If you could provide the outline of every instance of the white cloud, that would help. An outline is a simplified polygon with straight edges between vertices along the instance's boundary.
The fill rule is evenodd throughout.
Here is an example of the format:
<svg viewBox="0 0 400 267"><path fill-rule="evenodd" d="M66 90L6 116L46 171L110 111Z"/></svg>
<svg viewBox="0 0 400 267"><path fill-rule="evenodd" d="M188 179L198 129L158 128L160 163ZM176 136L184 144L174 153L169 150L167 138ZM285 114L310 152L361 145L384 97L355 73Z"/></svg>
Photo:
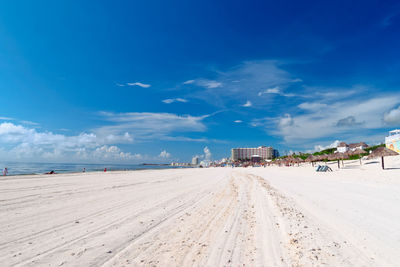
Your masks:
<svg viewBox="0 0 400 267"><path fill-rule="evenodd" d="M163 150L159 155L160 158L165 158L166 159L171 157L171 154L169 153L165 150Z"/></svg>
<svg viewBox="0 0 400 267"><path fill-rule="evenodd" d="M241 106L243 107L251 107L252 106L252 102L248 100L247 101L246 103Z"/></svg>
<svg viewBox="0 0 400 267"><path fill-rule="evenodd" d="M192 84L196 81L194 80L188 80L184 82L182 83L184 84Z"/></svg>
<svg viewBox="0 0 400 267"><path fill-rule="evenodd" d="M308 153L318 152L323 150L331 148L335 148L339 145L341 141L337 140L332 143L328 145L322 146L324 145L315 145L313 150L305 151Z"/></svg>
<svg viewBox="0 0 400 267"><path fill-rule="evenodd" d="M16 120L14 118L8 117L0 117L0 120Z"/></svg>
<svg viewBox="0 0 400 267"><path fill-rule="evenodd" d="M38 125L40 124L35 122L23 120L21 121L20 122L27 125L39 126Z"/></svg>
<svg viewBox="0 0 400 267"><path fill-rule="evenodd" d="M214 88L221 87L222 85L222 83L221 82L213 81L204 81L203 85L208 88Z"/></svg>
<svg viewBox="0 0 400 267"><path fill-rule="evenodd" d="M332 137L340 137L347 133L352 133L357 135L361 139L368 138L368 133L363 134L363 129L378 129L384 127L382 117L388 107L393 106L399 102L399 96L393 96L391 97L377 97L365 100L354 99L344 100L343 99L332 101L329 105L325 105L318 102L304 103L299 106L311 112L306 114L296 115L285 114L285 117L271 118L265 120L270 122L275 123L275 128L265 124L268 132L282 136L287 143L292 144L300 144L305 142L305 140L317 140L321 138ZM386 121L396 118L396 112L386 114Z"/></svg>
<svg viewBox="0 0 400 267"><path fill-rule="evenodd" d="M291 94L282 92L279 86L275 86L277 87L270 88L263 91L260 91L258 94L258 96L261 96L265 94L276 94L287 97L291 97L296 96L295 94Z"/></svg>
<svg viewBox="0 0 400 267"><path fill-rule="evenodd" d="M112 160L127 160L136 159L140 159L143 157L139 154L136 154L132 155L132 154L128 152L129 153L122 152L120 148L116 146L109 146L105 145L95 149L92 155L95 159Z"/></svg>
<svg viewBox="0 0 400 267"><path fill-rule="evenodd" d="M393 125L400 125L400 106L398 107L393 109L388 112L385 113L383 119L386 124Z"/></svg>
<svg viewBox="0 0 400 267"><path fill-rule="evenodd" d="M127 133L123 134L119 136L115 135L101 136L94 133L81 133L78 135L67 136L62 134L57 134L50 132L38 132L36 129L7 122L0 123L0 144L3 148L3 155L0 155L2 158L13 159L32 159L37 160L46 159L54 161L78 161L82 159L90 161L98 161L104 159L104 157L98 157L100 152L104 150L109 156L112 151L114 155L106 158L112 160L121 159L126 160L133 159L129 153L118 151L118 158L115 152L116 146L108 147L107 144L116 143L128 143L132 141L132 137Z"/></svg>
<svg viewBox="0 0 400 267"><path fill-rule="evenodd" d="M290 81L295 83L298 82L303 82L303 80L299 78L294 78L296 79L293 79Z"/></svg>
<svg viewBox="0 0 400 267"><path fill-rule="evenodd" d="M216 81L214 80L204 79L200 78L202 79L190 80L184 82L182 83L186 85L188 84L192 84L197 86L206 88L211 89L215 88L222 87L222 82Z"/></svg>
<svg viewBox="0 0 400 267"><path fill-rule="evenodd" d="M320 110L327 107L327 104L316 102L311 103L307 102L306 102L299 104L298 107L304 110L311 111L315 111Z"/></svg>
<svg viewBox="0 0 400 267"><path fill-rule="evenodd" d="M285 114L284 117L280 118L279 121L278 125L280 128L284 128L287 127L292 126L294 122L293 119L290 114Z"/></svg>
<svg viewBox="0 0 400 267"><path fill-rule="evenodd" d="M204 152L204 157L205 161L209 162L210 160L211 162L211 158L212 154L209 148L206 146L206 148L205 146L203 150Z"/></svg>
<svg viewBox="0 0 400 267"><path fill-rule="evenodd" d="M265 90L258 93L258 96L260 96L264 94L280 94L280 89L277 85L276 87L270 88Z"/></svg>
<svg viewBox="0 0 400 267"><path fill-rule="evenodd" d="M146 84L139 82L134 82L132 83L127 83L127 85L132 86L138 86L144 88L148 88L152 85L148 84Z"/></svg>
<svg viewBox="0 0 400 267"><path fill-rule="evenodd" d="M181 98L173 98L171 99L166 99L162 100L163 103L170 104L176 102L180 102L184 103L188 102L188 100Z"/></svg>
<svg viewBox="0 0 400 267"><path fill-rule="evenodd" d="M140 113L136 112L128 113L119 113L101 112L100 114L103 119L112 123L112 125L103 126L94 130L94 132L100 135L111 135L119 136L123 133L127 132L132 134L135 138L135 140L148 140L152 139L163 140L174 140L176 133L199 132L203 132L206 130L206 126L202 121L211 115L196 116L184 115L180 115L169 113L154 113L146 112ZM181 140L181 137L177 136L177 141Z"/></svg>
<svg viewBox="0 0 400 267"><path fill-rule="evenodd" d="M240 120L236 120L233 122L238 123L242 123L244 121Z"/></svg>

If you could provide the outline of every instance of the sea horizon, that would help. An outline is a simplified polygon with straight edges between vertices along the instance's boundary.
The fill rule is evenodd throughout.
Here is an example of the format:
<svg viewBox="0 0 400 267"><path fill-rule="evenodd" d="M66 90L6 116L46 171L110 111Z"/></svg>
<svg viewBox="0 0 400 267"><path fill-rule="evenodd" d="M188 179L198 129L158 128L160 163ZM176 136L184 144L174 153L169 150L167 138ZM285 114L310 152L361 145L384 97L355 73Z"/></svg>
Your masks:
<svg viewBox="0 0 400 267"><path fill-rule="evenodd" d="M138 164L116 163L59 163L37 162L26 162L0 161L0 170L3 171L6 167L8 171L7 176L18 175L37 175L44 174L47 172L53 171L56 173L76 173L83 172L85 167L85 172L89 172L104 171L105 167L109 171L113 171L155 169L161 169L176 168L179 166L173 166L165 164L158 164L142 163Z"/></svg>

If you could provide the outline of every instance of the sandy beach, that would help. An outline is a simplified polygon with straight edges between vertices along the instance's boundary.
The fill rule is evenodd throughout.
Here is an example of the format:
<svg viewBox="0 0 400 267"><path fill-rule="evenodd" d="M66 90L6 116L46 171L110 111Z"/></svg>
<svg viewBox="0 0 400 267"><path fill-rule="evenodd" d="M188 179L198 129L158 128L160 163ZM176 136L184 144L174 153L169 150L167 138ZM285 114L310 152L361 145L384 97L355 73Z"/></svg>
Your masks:
<svg viewBox="0 0 400 267"><path fill-rule="evenodd" d="M330 165L335 171L327 173L318 173L308 164L297 167L236 168L180 169L28 176L2 177L0 181L0 266L244 266L397 266L400 253L400 168L400 157L392 157L385 160L388 170L381 171L379 162L370 161L360 167L358 161L346 162L345 169L337 170L335 162Z"/></svg>

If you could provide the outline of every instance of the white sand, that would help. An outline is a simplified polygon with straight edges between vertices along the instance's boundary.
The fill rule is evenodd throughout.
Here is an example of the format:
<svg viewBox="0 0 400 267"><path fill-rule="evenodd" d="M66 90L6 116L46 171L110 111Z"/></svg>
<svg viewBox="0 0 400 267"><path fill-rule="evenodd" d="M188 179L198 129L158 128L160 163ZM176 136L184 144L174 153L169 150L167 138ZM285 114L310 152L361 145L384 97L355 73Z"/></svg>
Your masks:
<svg viewBox="0 0 400 267"><path fill-rule="evenodd" d="M333 163L333 173L317 173L308 165L296 167L186 169L31 176L1 177L0 184L0 266L28 265L65 266L193 266L316 266L397 266L400 253L400 169L381 170L379 163L367 164L360 167L357 161L347 164L346 169L337 171ZM386 158L387 167L400 167L400 157Z"/></svg>

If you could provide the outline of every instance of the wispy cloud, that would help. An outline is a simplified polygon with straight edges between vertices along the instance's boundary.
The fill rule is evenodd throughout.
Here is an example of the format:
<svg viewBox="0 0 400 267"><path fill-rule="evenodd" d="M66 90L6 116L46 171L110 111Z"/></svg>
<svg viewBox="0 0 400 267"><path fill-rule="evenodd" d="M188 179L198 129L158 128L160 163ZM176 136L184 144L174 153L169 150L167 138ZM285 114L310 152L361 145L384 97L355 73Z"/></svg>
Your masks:
<svg viewBox="0 0 400 267"><path fill-rule="evenodd" d="M219 81L204 79L197 79L195 80L190 80L183 82L183 84L188 85L188 84L192 84L197 86L206 88L211 89L221 87L223 86L223 83Z"/></svg>
<svg viewBox="0 0 400 267"><path fill-rule="evenodd" d="M37 126L40 124L35 122L23 120L21 121L20 122L27 125Z"/></svg>
<svg viewBox="0 0 400 267"><path fill-rule="evenodd" d="M255 106L259 107L268 106L269 100L265 97L261 99L259 93L265 91L265 88L280 88L280 93L292 86L301 86L296 84L300 83L300 79L294 77L288 72L282 68L283 64L275 60L262 60L258 61L247 61L225 71L222 70L212 73L213 79L199 78L185 82L193 86L193 91L191 91L191 97L199 98L217 106L237 106L242 100L244 95ZM285 93L285 96L291 96L291 93ZM273 94L273 91L268 92Z"/></svg>
<svg viewBox="0 0 400 267"><path fill-rule="evenodd" d="M144 88L148 88L152 85L148 84L145 84L140 82L135 82L131 83L125 83L129 86L138 86Z"/></svg>
<svg viewBox="0 0 400 267"><path fill-rule="evenodd" d="M163 103L170 104L176 102L180 102L184 103L188 102L188 100L181 98L172 98L170 99L166 99L162 100Z"/></svg>
<svg viewBox="0 0 400 267"><path fill-rule="evenodd" d="M8 117L0 117L0 120L6 120L10 121L11 120L16 120L14 118Z"/></svg>
<svg viewBox="0 0 400 267"><path fill-rule="evenodd" d="M235 120L234 123L242 123L244 121L240 120Z"/></svg>
<svg viewBox="0 0 400 267"><path fill-rule="evenodd" d="M242 107L251 107L252 106L252 102L248 100L247 100L245 104L242 105Z"/></svg>
<svg viewBox="0 0 400 267"><path fill-rule="evenodd" d="M275 86L277 87L269 88L267 89L259 92L258 95L259 96L261 96L267 94L276 94L288 97L292 97L296 95L294 94L287 94L281 91L281 88L279 86Z"/></svg>
<svg viewBox="0 0 400 267"><path fill-rule="evenodd" d="M391 26L393 22L393 18L400 14L400 11L398 10L395 11L388 15L384 17L381 23L381 24L383 27L387 27Z"/></svg>
<svg viewBox="0 0 400 267"><path fill-rule="evenodd" d="M120 136L122 133L127 132L131 134L136 140L172 140L175 136L175 134L195 132L203 132L207 129L203 121L203 120L211 115L196 116L186 115L179 115L171 113L155 113L145 112L141 113L137 112L127 113L123 113L101 112L100 115L103 119L112 123L112 125L103 126L94 130L94 132L103 135L111 135ZM182 137L178 136L178 140Z"/></svg>

